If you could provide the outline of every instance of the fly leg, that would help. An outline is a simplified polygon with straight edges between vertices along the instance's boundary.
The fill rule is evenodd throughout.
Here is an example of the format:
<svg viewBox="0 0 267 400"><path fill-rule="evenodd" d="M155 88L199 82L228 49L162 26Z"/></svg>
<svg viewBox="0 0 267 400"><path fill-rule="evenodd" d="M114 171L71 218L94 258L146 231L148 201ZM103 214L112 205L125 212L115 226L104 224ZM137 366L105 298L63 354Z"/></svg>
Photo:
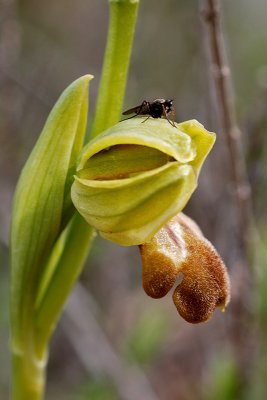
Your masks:
<svg viewBox="0 0 267 400"><path fill-rule="evenodd" d="M146 122L150 117L149 115L145 120L142 121L142 123Z"/></svg>
<svg viewBox="0 0 267 400"><path fill-rule="evenodd" d="M162 105L164 118L167 119L167 120L170 124L171 126L176 127L174 123L174 109L173 106L171 110L172 122L169 120L168 115L166 111L166 107L165 109L164 105Z"/></svg>
<svg viewBox="0 0 267 400"><path fill-rule="evenodd" d="M173 106L171 108L171 117L173 126L175 127L174 116L175 118L175 110Z"/></svg>

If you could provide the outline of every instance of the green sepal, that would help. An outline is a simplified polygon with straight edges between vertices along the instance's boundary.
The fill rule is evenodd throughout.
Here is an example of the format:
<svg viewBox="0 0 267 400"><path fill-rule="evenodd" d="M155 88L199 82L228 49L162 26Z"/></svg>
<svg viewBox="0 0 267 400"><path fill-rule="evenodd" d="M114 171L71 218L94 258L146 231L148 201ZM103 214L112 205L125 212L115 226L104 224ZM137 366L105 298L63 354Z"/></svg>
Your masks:
<svg viewBox="0 0 267 400"><path fill-rule="evenodd" d="M112 127L91 141L84 149L72 189L72 198L74 205L87 222L99 230L102 236L117 243L124 245L134 245L146 242L171 218L183 209L197 185L197 179L202 163L214 144L215 135L205 130L203 126L196 121L189 121L179 124L174 127L166 120L148 120L143 124L144 118L137 118L124 121Z"/></svg>

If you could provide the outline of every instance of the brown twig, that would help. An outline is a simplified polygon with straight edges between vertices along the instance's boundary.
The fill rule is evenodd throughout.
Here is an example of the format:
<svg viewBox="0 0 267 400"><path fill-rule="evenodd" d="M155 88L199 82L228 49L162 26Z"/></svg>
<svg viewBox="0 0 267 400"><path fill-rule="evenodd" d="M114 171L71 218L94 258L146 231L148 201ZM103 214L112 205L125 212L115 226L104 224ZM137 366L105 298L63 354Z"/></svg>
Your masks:
<svg viewBox="0 0 267 400"><path fill-rule="evenodd" d="M231 177L231 182L234 189L234 198L237 216L237 239L240 246L239 259L235 262L236 267L234 273L238 275L239 291L233 295L230 318L229 332L238 369L237 381L241 393L246 390L256 357L255 338L257 334L257 324L251 307L252 303L252 298L255 294L254 287L256 238L258 240L252 216L251 191L246 169L241 132L237 123L230 69L227 63L224 38L221 23L221 16L219 6L219 0L199 0L201 12L206 32L211 68L212 81L215 91L216 97L215 101L221 128L225 137L228 152ZM241 268L250 266L253 265L253 269ZM244 365L250 365L245 370Z"/></svg>
<svg viewBox="0 0 267 400"><path fill-rule="evenodd" d="M200 0L201 12L205 24L207 35L207 39L210 57L211 69L212 78L216 94L216 102L220 125L226 140L228 150L232 184L233 184L238 218L238 240L242 248L242 254L249 265L248 253L249 243L251 239L252 221L251 192L246 170L244 154L242 146L242 135L237 123L234 101L233 90L230 73L230 69L227 63L225 48L224 38L221 25L221 18L218 0Z"/></svg>

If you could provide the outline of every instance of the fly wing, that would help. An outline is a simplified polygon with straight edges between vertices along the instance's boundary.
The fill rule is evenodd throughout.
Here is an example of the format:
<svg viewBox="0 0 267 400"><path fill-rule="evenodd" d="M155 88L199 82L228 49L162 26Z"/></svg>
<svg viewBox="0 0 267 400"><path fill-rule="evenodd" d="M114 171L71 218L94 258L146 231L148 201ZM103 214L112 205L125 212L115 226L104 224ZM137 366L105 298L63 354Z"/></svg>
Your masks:
<svg viewBox="0 0 267 400"><path fill-rule="evenodd" d="M139 115L144 115L149 114L149 103L146 101L142 101L144 102L140 105L127 110L122 113L124 115L134 114Z"/></svg>
<svg viewBox="0 0 267 400"><path fill-rule="evenodd" d="M141 105L134 107L125 111L121 114L126 115L127 115L135 113L136 114L140 113L140 111L142 107L142 105Z"/></svg>

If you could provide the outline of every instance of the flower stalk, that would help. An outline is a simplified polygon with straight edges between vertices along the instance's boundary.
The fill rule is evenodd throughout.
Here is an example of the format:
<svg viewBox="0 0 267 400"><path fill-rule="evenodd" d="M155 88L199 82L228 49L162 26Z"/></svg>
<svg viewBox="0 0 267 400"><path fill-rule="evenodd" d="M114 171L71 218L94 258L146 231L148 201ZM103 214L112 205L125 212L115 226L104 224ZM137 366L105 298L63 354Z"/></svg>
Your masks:
<svg viewBox="0 0 267 400"><path fill-rule="evenodd" d="M110 15L108 36L102 73L97 100L95 115L92 128L91 137L94 137L105 130L118 122L120 118L126 84L132 46L139 4L139 0L109 0Z"/></svg>
<svg viewBox="0 0 267 400"><path fill-rule="evenodd" d="M46 357L38 361L32 353L30 348L26 350L23 354L15 354L13 351L12 360L13 377L12 394L12 399L27 400L38 400L42 399L44 391L45 385Z"/></svg>
<svg viewBox="0 0 267 400"><path fill-rule="evenodd" d="M87 99L88 85L91 75L78 80L66 90L54 108L40 137L22 172L18 185L14 202L11 235L11 262L12 266L11 287L11 342L13 371L12 400L41 400L44 394L47 353L49 340L67 298L80 273L81 269L88 254L95 230L85 222L74 209L70 196L70 189L79 154L83 144L87 117ZM102 130L118 121L124 94L134 30L139 2L130 0L118 1L110 0L110 22L107 46L93 132L94 136Z"/></svg>

